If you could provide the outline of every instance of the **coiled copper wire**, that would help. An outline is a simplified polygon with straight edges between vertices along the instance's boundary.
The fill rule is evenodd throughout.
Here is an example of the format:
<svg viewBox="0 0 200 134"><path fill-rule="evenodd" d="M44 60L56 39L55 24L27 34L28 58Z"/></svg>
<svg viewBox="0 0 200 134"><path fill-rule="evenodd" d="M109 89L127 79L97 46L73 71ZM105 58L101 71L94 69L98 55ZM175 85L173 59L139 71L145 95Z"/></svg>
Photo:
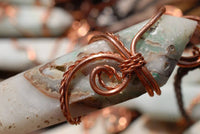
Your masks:
<svg viewBox="0 0 200 134"><path fill-rule="evenodd" d="M69 123L74 124L79 124L81 120L81 117L72 118L69 108L69 99L70 95L69 90L70 83L74 75L80 68L89 63L97 60L104 59L108 59L113 60L120 63L120 65L122 76L118 75L116 69L108 65L104 65L95 67L92 71L90 75L90 84L93 90L98 94L105 96L110 96L118 93L122 91L128 84L130 80L133 73L134 72L138 77L144 86L147 92L150 96L154 96L154 90L159 96L161 93L160 88L151 74L145 66L145 61L142 54L136 52L136 45L139 40L144 33L162 16L165 11L165 7L162 7L157 14L153 16L150 20L134 37L132 41L130 51L124 47L124 45L115 35L110 33L102 34L95 36L91 39L90 43L99 40L103 40L107 41L116 48L119 54L114 53L110 52L102 52L96 53L86 56L81 59L76 61L74 65L70 66L63 76L63 80L61 81L60 90L61 97L60 98L61 107L62 111L66 118ZM109 76L114 76L122 82L114 87L109 87L105 84L101 78L102 71ZM99 80L99 84L103 87L108 90L103 90L97 85L96 80L96 75Z"/></svg>

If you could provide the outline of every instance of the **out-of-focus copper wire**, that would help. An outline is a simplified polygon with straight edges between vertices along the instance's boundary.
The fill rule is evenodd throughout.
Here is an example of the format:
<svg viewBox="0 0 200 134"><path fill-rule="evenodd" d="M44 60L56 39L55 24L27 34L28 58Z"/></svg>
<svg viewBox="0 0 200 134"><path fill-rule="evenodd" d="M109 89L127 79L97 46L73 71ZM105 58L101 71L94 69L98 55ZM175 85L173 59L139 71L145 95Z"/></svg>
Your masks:
<svg viewBox="0 0 200 134"><path fill-rule="evenodd" d="M10 21L17 30L23 34L23 36L28 37L32 37L35 35L30 32L26 30L19 27L16 21L16 18L18 10L17 8L11 5L4 3L0 3L0 19L4 16L6 15ZM15 39L12 39L14 47L20 50L26 51L28 58L31 61L36 65L39 65L40 63L37 58L35 51L30 47L28 47L20 46L19 42ZM41 19L42 19L42 29L44 36L50 36L50 33L47 25L46 25L49 18L51 14L52 8L54 6L54 2L52 2L52 3ZM56 48L59 41L55 43L56 46Z"/></svg>
<svg viewBox="0 0 200 134"><path fill-rule="evenodd" d="M6 15L11 23L15 28L16 29L26 37L34 37L35 35L29 31L28 31L25 29L24 29L17 24L16 17L19 9L18 8L13 6L6 3L0 3L0 11L1 9L0 19L4 16ZM52 9L55 4L53 1L49 7L47 7L47 11L44 14L41 19L42 27L42 31L44 35L44 36L48 36L48 37L50 36L50 32L48 27L47 24L47 23L52 11Z"/></svg>
<svg viewBox="0 0 200 134"><path fill-rule="evenodd" d="M185 68L190 68L195 67L200 65L200 48L199 48L195 46L193 46L193 56L185 57L182 56L179 61L178 64L180 67ZM185 18L193 20L198 22L196 30L197 29L200 33L200 23L199 25L200 21L200 17L196 16L182 16Z"/></svg>
<svg viewBox="0 0 200 134"><path fill-rule="evenodd" d="M193 47L193 52L194 56L185 57L181 57L178 63L179 66L185 68L189 68L193 67L198 66L200 65L200 49L197 47ZM200 23L200 17L196 16L186 15L188 16L183 16L182 11L178 8L174 6L167 5L165 6L166 10L166 14L172 15L173 16L182 17L193 20L198 22L197 26L197 30L199 30L200 32L200 26L199 21Z"/></svg>
<svg viewBox="0 0 200 134"><path fill-rule="evenodd" d="M108 107L96 112L94 112L88 115L83 117L82 121L84 130L84 134L89 134L90 129L94 127L98 120L99 119L104 119L102 120L101 120L105 128L108 133L118 133L124 130L128 127L132 120L138 117L139 115L139 113L135 111L132 111L126 108L122 107ZM105 122L107 123L104 123Z"/></svg>
<svg viewBox="0 0 200 134"><path fill-rule="evenodd" d="M137 117L138 115L134 112L131 111L126 108L120 107L109 107L102 110L102 115L106 122L108 122L108 124L106 128L109 133L118 133L126 129L129 125L131 123L132 119Z"/></svg>
<svg viewBox="0 0 200 134"><path fill-rule="evenodd" d="M95 31L91 31L90 32L91 28L87 21L83 19L83 20L78 21L74 21L71 26L66 32L67 33L63 34L64 35L56 39L55 43L51 52L49 56L49 59L53 59L58 50L60 46L60 42L65 38L69 40L69 43L65 44L67 45L66 52L67 53L71 52L76 46L76 44L79 44L79 46L86 44L93 36L98 34L101 32Z"/></svg>
<svg viewBox="0 0 200 134"><path fill-rule="evenodd" d="M196 106L200 103L200 94L198 95L194 98L192 100L188 108L188 110L187 110L190 115L192 114L192 112Z"/></svg>
<svg viewBox="0 0 200 134"><path fill-rule="evenodd" d="M193 56L190 56L186 57L182 56L178 62L177 66L178 65L179 66L176 76L175 74L175 79L174 84L176 97L179 108L180 111L183 117L183 120L180 121L184 122L183 121L187 122L183 124L189 125L193 123L192 119L190 118L189 114L184 108L184 104L181 91L181 85L182 77L183 77L191 70L198 68L200 65L200 48L193 46ZM199 31L200 31L200 26L199 21L200 23L200 17L196 16L183 16L179 9L173 6L167 6L167 11L169 15L171 15L179 17L184 17L184 18L193 20L198 22L196 29ZM196 98L192 103L190 109L192 109L192 106L193 108L196 102ZM192 40L191 38L190 43Z"/></svg>
<svg viewBox="0 0 200 134"><path fill-rule="evenodd" d="M193 49L193 56L185 57L181 57L178 63L179 66L183 68L191 68L195 67L200 66L200 48L194 46Z"/></svg>
<svg viewBox="0 0 200 134"><path fill-rule="evenodd" d="M166 10L165 14L179 17L182 17L183 15L182 11L178 8L174 6L170 5L165 5Z"/></svg>
<svg viewBox="0 0 200 134"><path fill-rule="evenodd" d="M51 59L55 58L55 56L57 53L60 47L61 43L60 43L64 38L65 37L61 37L57 39L56 40L49 55L49 59Z"/></svg>
<svg viewBox="0 0 200 134"><path fill-rule="evenodd" d="M86 116L83 117L82 121L84 132L84 134L89 134L89 130L94 127L94 126L96 122L98 117L101 116L102 110L98 111L91 113Z"/></svg>
<svg viewBox="0 0 200 134"><path fill-rule="evenodd" d="M50 7L55 5L55 3L63 2L67 0L52 0L50 4L47 6L51 6ZM42 0L35 0L35 3L33 3L37 6L42 6Z"/></svg>
<svg viewBox="0 0 200 134"><path fill-rule="evenodd" d="M48 7L47 11L45 13L42 18L42 29L44 36L49 37L51 35L47 24L49 18L52 12L52 7Z"/></svg>
<svg viewBox="0 0 200 134"><path fill-rule="evenodd" d="M125 48L123 43L113 34L108 33L95 36L91 39L90 43L99 40L103 40L107 41L112 45L118 50L119 54L117 54L109 52L101 52L92 54L88 56L83 57L82 59L78 60L73 64L75 65L70 66L63 76L63 80L61 81L60 90L61 98L60 96L61 108L63 112L63 113L66 117L67 121L72 124L79 124L81 120L81 117L79 117L73 118L71 115L69 105L69 99L70 95L69 90L70 83L75 73L83 66L91 62L98 60L104 59L108 59L113 60L120 63L121 73L122 71L122 76L120 76L114 68L110 66L106 65L102 66L98 66L93 69L90 75L90 84L93 90L97 93L104 96L110 96L118 93L122 91L127 85L131 78L131 76L133 72L136 74L143 84L147 92L150 96L154 95L153 91L155 91L159 96L161 93L160 89L158 85L151 74L144 65L145 65L145 63L144 59L141 54L136 52L136 46L137 42L146 31L160 18L165 11L165 7L162 7L155 16L153 16L147 24L137 33L133 39L131 44L131 48L130 53L127 48ZM114 76L120 79L121 83L114 87L109 87L105 85L101 79L101 74L102 72L106 73L110 77ZM98 77L101 86L107 89L108 90L101 90L96 83L96 76Z"/></svg>
<svg viewBox="0 0 200 134"><path fill-rule="evenodd" d="M90 30L90 26L87 21L83 19L84 20L78 21L74 21L71 26L72 27L68 30L68 34L66 35L69 39L74 41L75 39L75 41L82 37L84 37Z"/></svg>
<svg viewBox="0 0 200 134"><path fill-rule="evenodd" d="M43 15L41 19L42 23L42 27L43 35L47 37L50 37L51 35L51 34L48 27L47 23L51 15L53 7L55 6L55 1L52 1L50 5L48 6L46 11Z"/></svg>
<svg viewBox="0 0 200 134"><path fill-rule="evenodd" d="M27 53L27 56L30 61L36 65L39 65L40 63L37 58L37 56L33 48L28 46L24 46L20 45L18 41L16 40L18 39L13 39L15 38L11 39L13 43L13 45L16 49L24 51Z"/></svg>
<svg viewBox="0 0 200 134"><path fill-rule="evenodd" d="M4 16L8 17L8 19L10 22L15 28L16 29L20 32L25 36L28 37L32 37L32 33L23 29L18 26L16 21L16 17L18 10L17 8L8 4L4 3L0 3L0 11L1 9L0 19L3 19Z"/></svg>
<svg viewBox="0 0 200 134"><path fill-rule="evenodd" d="M79 44L79 46L83 45L89 42L90 38L96 34L100 33L96 31L91 31L91 28L93 28L97 25L88 18L88 17L90 13L91 13L93 9L100 11L104 9L107 5L108 6L115 4L117 0L111 0L106 2L102 2L97 4L93 4L93 2L89 0L86 0L82 2L82 3L79 10L71 11L71 12L69 11L75 20L72 24L70 28L59 38L57 39L53 49L49 57L51 58L54 57L55 54L53 53L57 52L57 51L59 47L59 42L64 38L70 39L68 40L71 41L67 44L66 53L70 52L75 48L76 44ZM44 16L43 19L43 33L45 33L45 35L51 35L48 33L50 33L45 22L47 22L49 15L48 11ZM49 9L56 3L61 3L72 2L73 4L73 1L69 0L55 0L53 4L51 5ZM39 0L37 1L38 5L41 5L41 3Z"/></svg>

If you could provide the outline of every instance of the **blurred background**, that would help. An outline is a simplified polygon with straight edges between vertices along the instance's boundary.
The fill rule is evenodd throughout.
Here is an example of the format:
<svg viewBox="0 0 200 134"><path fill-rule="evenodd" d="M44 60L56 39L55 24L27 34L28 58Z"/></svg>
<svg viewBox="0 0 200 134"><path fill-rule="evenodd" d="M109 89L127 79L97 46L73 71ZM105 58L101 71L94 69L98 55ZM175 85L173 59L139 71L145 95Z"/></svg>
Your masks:
<svg viewBox="0 0 200 134"><path fill-rule="evenodd" d="M181 9L184 15L191 15L200 16L200 0L0 0L0 81L33 67L47 62L81 47L87 44L87 43L91 37L99 32L116 32L149 18L163 5L168 5L175 6ZM66 123L64 123L34 132L34 134L58 134L71 133L90 134L97 133L101 134L108 133L142 133L147 134L152 133L183 133L185 130L184 125L181 125L176 122L170 122L163 120L156 121L151 119L139 110L137 109L133 109L125 104L116 109L117 108L108 108L88 116L79 127L66 125ZM196 38L195 43L199 44L199 38ZM129 129L134 128L134 130Z"/></svg>

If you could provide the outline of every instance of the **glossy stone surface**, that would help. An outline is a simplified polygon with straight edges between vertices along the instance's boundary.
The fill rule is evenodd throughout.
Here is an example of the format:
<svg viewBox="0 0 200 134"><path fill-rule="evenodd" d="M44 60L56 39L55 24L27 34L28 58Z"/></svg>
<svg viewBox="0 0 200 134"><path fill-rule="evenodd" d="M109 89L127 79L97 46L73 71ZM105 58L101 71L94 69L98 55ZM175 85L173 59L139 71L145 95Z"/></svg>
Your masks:
<svg viewBox="0 0 200 134"><path fill-rule="evenodd" d="M27 71L0 83L0 102L4 102L0 106L0 121L2 125L0 127L0 132L12 133L16 132L25 133L54 124L64 121L65 119L60 109L59 94L59 87L63 74L67 69L71 65L77 60L86 55L102 51L105 52L109 51L116 52L116 50L110 45L103 41L98 41L59 58L53 61ZM167 80L172 72L185 46L193 33L196 26L196 22L190 20L168 16L163 16L143 37L141 41L138 44L137 51L143 53L144 57L147 62L146 66L152 74L160 86L167 82ZM70 103L73 116L82 115L95 110L122 102L129 99L137 97L145 93L144 88L135 75L132 76L132 79L124 91L114 96L106 97L101 96L93 92L88 81L89 74L93 68L97 65L107 64L117 66L117 63L105 59L98 62L96 62L87 66L78 72L70 85L71 93ZM144 22L121 31L117 34L128 49L131 41L136 32L142 28L146 22ZM110 85L116 85L115 81L108 82L105 75L104 79ZM14 127L9 128L11 124L15 124Z"/></svg>

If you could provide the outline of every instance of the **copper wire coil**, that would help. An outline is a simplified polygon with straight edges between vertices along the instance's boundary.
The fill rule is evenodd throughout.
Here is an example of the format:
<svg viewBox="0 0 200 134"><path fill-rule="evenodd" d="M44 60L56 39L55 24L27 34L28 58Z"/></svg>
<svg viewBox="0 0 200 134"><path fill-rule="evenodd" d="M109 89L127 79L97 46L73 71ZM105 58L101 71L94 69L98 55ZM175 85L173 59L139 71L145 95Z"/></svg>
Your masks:
<svg viewBox="0 0 200 134"><path fill-rule="evenodd" d="M104 40L109 42L110 43L118 50L119 54L115 54L110 52L102 52L94 54L84 57L81 59L75 62L75 64L69 67L67 71L63 74L63 79L60 86L60 90L61 98L60 96L61 108L63 112L63 113L66 117L67 121L72 124L79 124L81 120L81 117L73 118L72 117L69 108L69 86L73 76L75 73L77 71L83 66L87 64L96 60L103 59L109 59L114 60L122 64L123 69L122 73L122 77L117 74L114 68L107 65L102 66L98 66L93 69L90 75L90 84L93 90L97 93L104 96L110 96L118 93L122 91L127 85L131 78L132 72L134 72L138 77L144 86L147 92L150 96L154 95L154 90L159 96L161 93L160 88L151 74L144 65L146 63L143 58L142 55L137 53L136 50L136 45L139 40L144 33L160 18L165 11L165 7L162 7L155 16L153 16L150 20L134 37L131 44L130 52L125 48L123 43L113 34L108 33L95 36L91 39L90 43L99 40ZM102 81L100 75L102 72L106 73L111 76L110 72L115 73L111 75L114 75L122 81L122 82L115 87L111 87L105 86L105 85ZM103 90L97 86L96 81L96 76L97 76L102 86L108 90ZM128 63L129 64L124 64L124 63Z"/></svg>

